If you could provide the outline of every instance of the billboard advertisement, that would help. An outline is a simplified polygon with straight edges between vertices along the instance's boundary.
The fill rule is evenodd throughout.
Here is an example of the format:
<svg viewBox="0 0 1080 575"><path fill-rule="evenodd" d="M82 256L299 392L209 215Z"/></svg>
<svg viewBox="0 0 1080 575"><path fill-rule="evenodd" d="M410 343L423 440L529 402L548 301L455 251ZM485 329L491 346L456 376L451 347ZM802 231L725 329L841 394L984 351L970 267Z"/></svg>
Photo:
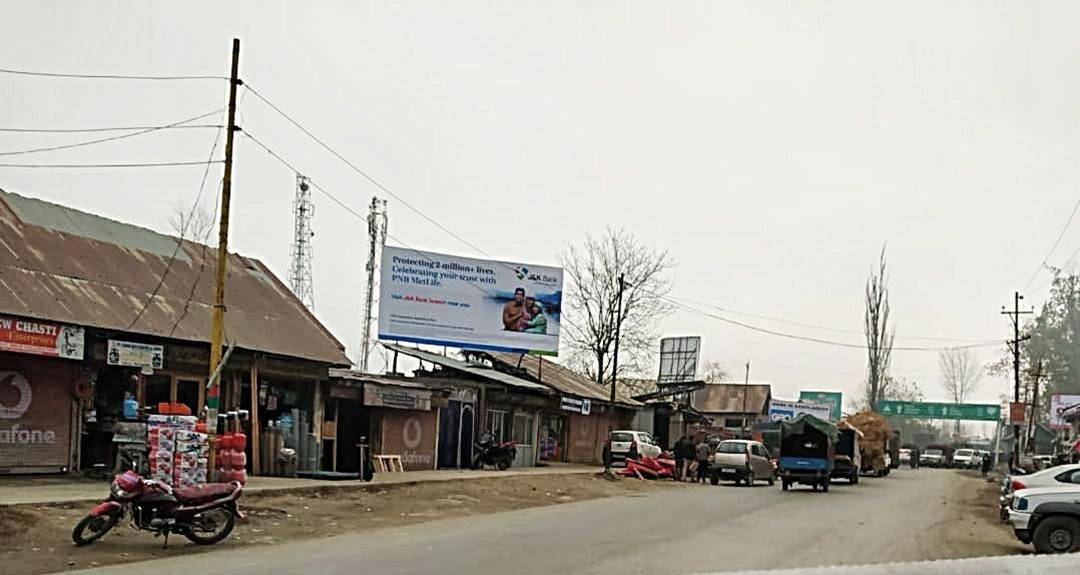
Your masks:
<svg viewBox="0 0 1080 575"><path fill-rule="evenodd" d="M830 415L829 419L833 421L839 421L842 416L842 392L815 391L801 391L799 401L805 401L830 405Z"/></svg>
<svg viewBox="0 0 1080 575"><path fill-rule="evenodd" d="M772 399L769 408L769 417L772 422L790 420L804 413L808 413L826 421L831 420L831 407L823 403L816 403L800 401L788 401Z"/></svg>
<svg viewBox="0 0 1080 575"><path fill-rule="evenodd" d="M563 272L561 268L485 260L386 246L383 251L379 293L378 339L441 345L469 349L557 354L560 328Z"/></svg>
<svg viewBox="0 0 1080 575"><path fill-rule="evenodd" d="M1062 414L1066 409L1070 409L1070 413L1080 411L1080 395L1074 395L1054 394L1051 399L1051 407L1049 417L1049 426L1053 429L1061 429L1069 427L1068 422L1063 419Z"/></svg>

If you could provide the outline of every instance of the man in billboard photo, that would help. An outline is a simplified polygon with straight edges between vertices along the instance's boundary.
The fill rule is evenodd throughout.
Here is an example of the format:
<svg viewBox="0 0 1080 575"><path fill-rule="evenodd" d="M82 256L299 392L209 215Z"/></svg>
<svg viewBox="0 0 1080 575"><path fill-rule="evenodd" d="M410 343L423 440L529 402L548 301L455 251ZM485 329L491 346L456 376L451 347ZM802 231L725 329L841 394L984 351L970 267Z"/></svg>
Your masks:
<svg viewBox="0 0 1080 575"><path fill-rule="evenodd" d="M513 299L504 306L502 314L502 319L505 331L522 331L524 328L524 322L528 320L525 298L525 291L523 287L518 287L515 290Z"/></svg>

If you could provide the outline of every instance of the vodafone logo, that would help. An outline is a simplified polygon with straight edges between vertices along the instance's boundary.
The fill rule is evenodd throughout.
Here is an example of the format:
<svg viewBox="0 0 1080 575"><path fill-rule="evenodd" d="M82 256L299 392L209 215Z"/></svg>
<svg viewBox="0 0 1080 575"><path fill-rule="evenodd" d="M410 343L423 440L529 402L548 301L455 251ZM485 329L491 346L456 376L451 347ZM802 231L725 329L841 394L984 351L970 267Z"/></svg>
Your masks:
<svg viewBox="0 0 1080 575"><path fill-rule="evenodd" d="M405 425L403 427L403 441L407 449L415 449L419 446L422 439L422 427L418 418L413 417L406 421Z"/></svg>
<svg viewBox="0 0 1080 575"><path fill-rule="evenodd" d="M30 406L32 399L32 393L30 384L22 374L11 371L0 371L0 393L9 386L14 387L17 392L18 398L15 403L11 405L0 403L0 419L19 419L26 413Z"/></svg>

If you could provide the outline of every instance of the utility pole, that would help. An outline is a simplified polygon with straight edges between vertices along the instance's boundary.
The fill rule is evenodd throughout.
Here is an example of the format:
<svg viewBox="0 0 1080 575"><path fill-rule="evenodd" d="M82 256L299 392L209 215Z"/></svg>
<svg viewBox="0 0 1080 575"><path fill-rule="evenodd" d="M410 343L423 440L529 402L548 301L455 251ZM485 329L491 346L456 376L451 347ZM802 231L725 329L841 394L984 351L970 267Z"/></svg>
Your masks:
<svg viewBox="0 0 1080 575"><path fill-rule="evenodd" d="M617 303L616 316L615 337L612 368L612 378L610 394L610 402L613 415L616 396L616 391L618 367L618 357L622 316L622 309L623 293L626 285L625 281L624 274L620 273L618 280Z"/></svg>
<svg viewBox="0 0 1080 575"><path fill-rule="evenodd" d="M1020 311L1019 302L1023 298L1017 290L1014 294L1014 308L1011 312L1003 308L1002 314L1011 316L1014 329L1014 337L1010 342L1014 360L1014 403L1020 403L1020 342L1031 338L1028 336L1020 337L1020 316L1032 314L1032 311ZM1014 434L1012 466L1017 467L1020 461L1020 422L1013 422L1013 428Z"/></svg>
<svg viewBox="0 0 1080 575"><path fill-rule="evenodd" d="M742 408L743 414L743 425L742 434L744 438L749 437L748 428L748 417L747 413L748 405L749 378L750 368L750 360L748 359L745 366L745 375L743 393L743 404Z"/></svg>
<svg viewBox="0 0 1080 575"><path fill-rule="evenodd" d="M228 251L228 232L232 177L234 132L238 130L235 124L237 87L240 83L238 72L240 48L240 41L234 37L232 47L232 58L229 91L228 116L220 212L218 249L214 303L212 310L212 324L209 372L211 379L221 363L224 328L225 298L225 285ZM211 433L216 433L220 390L220 381L212 379L207 395L207 426Z"/></svg>
<svg viewBox="0 0 1080 575"><path fill-rule="evenodd" d="M381 200L376 197L372 197L367 219L368 225L369 252L366 266L367 278L363 326L361 346L359 352L359 367L362 372L367 372L371 347L371 332L374 315L374 289L376 281L376 273L379 264L378 260L381 249L385 244L388 223L387 219L386 200Z"/></svg>
<svg viewBox="0 0 1080 575"><path fill-rule="evenodd" d="M1034 452L1033 444L1036 432L1036 415L1038 411L1039 395L1039 383L1042 373L1042 359L1040 358L1037 363L1035 370L1031 373L1033 389L1032 400L1028 425L1028 430L1025 448L1025 452Z"/></svg>

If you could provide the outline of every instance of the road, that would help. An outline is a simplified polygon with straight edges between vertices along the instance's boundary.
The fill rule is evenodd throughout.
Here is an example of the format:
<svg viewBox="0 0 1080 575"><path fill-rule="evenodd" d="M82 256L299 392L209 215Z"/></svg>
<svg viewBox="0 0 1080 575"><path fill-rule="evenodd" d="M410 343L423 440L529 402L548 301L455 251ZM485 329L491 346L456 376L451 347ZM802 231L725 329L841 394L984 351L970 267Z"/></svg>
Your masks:
<svg viewBox="0 0 1080 575"><path fill-rule="evenodd" d="M886 479L866 478L857 486L837 485L827 494L803 489L785 493L778 487L686 486L640 496L605 499L464 518L274 546L254 547L154 561L155 575L227 572L231 575L286 573L350 574L360 572L404 574L451 573L499 574L512 573L579 573L583 574L686 573L922 560L1023 552L1023 548L990 520L986 509L972 509L987 487L984 481L955 471L926 469L917 471L899 470ZM115 574L144 573L149 566L143 563L110 566L98 572Z"/></svg>

